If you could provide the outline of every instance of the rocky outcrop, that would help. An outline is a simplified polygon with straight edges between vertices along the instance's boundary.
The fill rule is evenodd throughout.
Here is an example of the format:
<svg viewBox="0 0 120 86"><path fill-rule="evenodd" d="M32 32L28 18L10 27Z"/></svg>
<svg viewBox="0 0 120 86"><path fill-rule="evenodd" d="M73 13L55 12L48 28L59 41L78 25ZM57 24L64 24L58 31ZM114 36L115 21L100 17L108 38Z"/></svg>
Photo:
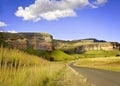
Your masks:
<svg viewBox="0 0 120 86"><path fill-rule="evenodd" d="M88 44L79 46L75 48L75 51L78 53L85 52L83 51L96 50L102 50L109 51L116 50L120 50L120 44L116 42L102 42L104 43L100 43Z"/></svg>
<svg viewBox="0 0 120 86"><path fill-rule="evenodd" d="M80 53L85 51L94 50L103 50L107 51L116 50L120 50L120 44L116 42L107 42L103 40L99 40L90 38L90 39L75 40L71 41L58 40L54 40L54 45L55 49L59 49L64 51L68 53Z"/></svg>
<svg viewBox="0 0 120 86"><path fill-rule="evenodd" d="M107 51L114 50L120 50L120 44L116 42L107 42L103 40L99 40L91 38L87 39L77 40L70 41L60 40L53 40L53 39L52 35L45 33L10 33L0 32L0 44L6 44L10 47L13 48L24 49L33 48L35 50L42 50L53 51L54 47L55 49L59 49L62 50L68 53L80 53L85 51L94 50L103 50Z"/></svg>
<svg viewBox="0 0 120 86"><path fill-rule="evenodd" d="M0 39L3 39L10 47L15 48L22 49L26 49L31 47L36 50L44 50L53 51L53 39L52 35L45 33L0 33Z"/></svg>

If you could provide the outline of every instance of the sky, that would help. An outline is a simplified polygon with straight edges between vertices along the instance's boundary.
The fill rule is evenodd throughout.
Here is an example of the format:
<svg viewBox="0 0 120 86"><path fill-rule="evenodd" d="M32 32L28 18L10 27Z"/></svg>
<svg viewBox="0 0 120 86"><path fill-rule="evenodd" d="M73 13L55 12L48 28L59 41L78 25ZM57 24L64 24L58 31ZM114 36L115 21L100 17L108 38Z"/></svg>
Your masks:
<svg viewBox="0 0 120 86"><path fill-rule="evenodd" d="M13 32L43 32L47 33L52 34L54 39L69 40L73 40L89 38L94 38L102 40L120 42L120 16L120 0L0 0L0 31Z"/></svg>

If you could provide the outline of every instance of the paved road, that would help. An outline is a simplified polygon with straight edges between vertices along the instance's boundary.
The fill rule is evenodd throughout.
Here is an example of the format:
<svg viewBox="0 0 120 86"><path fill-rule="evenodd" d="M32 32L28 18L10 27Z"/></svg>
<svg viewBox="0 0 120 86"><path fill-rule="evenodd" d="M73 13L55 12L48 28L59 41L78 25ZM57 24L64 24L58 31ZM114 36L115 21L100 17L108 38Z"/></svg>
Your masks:
<svg viewBox="0 0 120 86"><path fill-rule="evenodd" d="M102 70L90 68L79 67L72 65L75 63L70 63L69 66L79 73L86 77L87 77L88 81L92 83L97 86L120 86L120 73L116 72L114 72Z"/></svg>

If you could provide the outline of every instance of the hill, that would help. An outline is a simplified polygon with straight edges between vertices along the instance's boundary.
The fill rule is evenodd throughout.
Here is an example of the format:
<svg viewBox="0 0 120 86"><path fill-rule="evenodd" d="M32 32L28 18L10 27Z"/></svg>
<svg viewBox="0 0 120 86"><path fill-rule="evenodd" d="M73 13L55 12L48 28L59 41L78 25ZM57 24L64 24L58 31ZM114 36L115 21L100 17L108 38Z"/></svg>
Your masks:
<svg viewBox="0 0 120 86"><path fill-rule="evenodd" d="M107 42L103 40L99 40L92 38L87 38L89 39L74 40L70 41L60 40L54 40L56 39L52 40L55 42L53 42L55 50L56 49L58 49L70 54L79 53L79 54L87 51L96 50L94 51L102 50L109 51L116 50L120 50L120 44L117 42Z"/></svg>
<svg viewBox="0 0 120 86"><path fill-rule="evenodd" d="M72 56L67 54L60 50L55 50L51 52L47 51L39 50L35 50L31 48L27 49L24 51L30 54L35 55L36 55L45 59L52 61L58 61L71 60L76 59Z"/></svg>
<svg viewBox="0 0 120 86"><path fill-rule="evenodd" d="M46 59L51 60L58 61L60 60L73 59L72 57L67 54L84 54L84 56L89 55L90 55L90 54L85 54L88 52L93 52L94 50L94 53L91 53L91 56L92 55L99 56L97 55L99 54L96 55L96 52L103 52L102 55L102 56L109 56L103 53L108 52L116 52L114 55L115 56L120 55L117 52L117 51L120 51L120 44L117 42L108 42L104 40L99 40L94 38L90 38L77 40L71 40L73 41L65 40L59 40L53 39L53 36L47 33L16 33L0 32L0 45L7 46L10 48L13 48L23 50L31 54L38 55L36 56L41 56Z"/></svg>

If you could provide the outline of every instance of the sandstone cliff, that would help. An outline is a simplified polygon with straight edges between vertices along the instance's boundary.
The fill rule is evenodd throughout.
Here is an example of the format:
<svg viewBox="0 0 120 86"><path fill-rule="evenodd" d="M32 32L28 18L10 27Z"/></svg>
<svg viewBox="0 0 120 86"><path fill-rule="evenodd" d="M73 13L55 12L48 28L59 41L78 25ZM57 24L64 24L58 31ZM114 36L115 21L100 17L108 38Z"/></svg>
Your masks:
<svg viewBox="0 0 120 86"><path fill-rule="evenodd" d="M13 48L26 49L30 47L31 47L36 50L45 50L52 51L53 49L53 39L52 35L45 33L5 33L1 32L0 35L0 39L5 41L9 46Z"/></svg>
<svg viewBox="0 0 120 86"><path fill-rule="evenodd" d="M116 42L107 42L103 40L91 39L84 39L80 40L75 40L71 41L59 40L54 40L54 45L55 49L59 49L64 51L68 53L81 53L85 51L94 50L103 50L107 51L116 50L120 50L120 44Z"/></svg>
<svg viewBox="0 0 120 86"><path fill-rule="evenodd" d="M116 50L120 50L120 44L116 42L107 42L103 40L99 40L91 38L89 39L75 40L71 41L59 40L53 40L53 39L52 35L45 33L14 33L0 32L0 44L6 44L10 47L13 48L24 49L31 48L31 47L35 50L42 50L53 51L54 47L56 49L62 50L68 53L80 53L91 50L103 50L107 51Z"/></svg>

